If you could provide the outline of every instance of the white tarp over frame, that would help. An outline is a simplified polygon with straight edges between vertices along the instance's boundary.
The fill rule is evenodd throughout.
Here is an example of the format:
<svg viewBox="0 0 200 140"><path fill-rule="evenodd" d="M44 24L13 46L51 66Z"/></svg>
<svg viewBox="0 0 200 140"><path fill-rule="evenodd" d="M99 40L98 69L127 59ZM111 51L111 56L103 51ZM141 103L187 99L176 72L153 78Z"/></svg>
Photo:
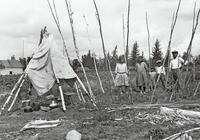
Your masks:
<svg viewBox="0 0 200 140"><path fill-rule="evenodd" d="M39 45L27 67L27 72L28 76L37 92L40 95L42 95L50 90L53 86L56 80L56 78L61 79L69 79L76 78L77 76L70 65L68 60L64 55L62 51L57 45L53 37L54 36L50 34L48 37L44 38L41 44Z"/></svg>

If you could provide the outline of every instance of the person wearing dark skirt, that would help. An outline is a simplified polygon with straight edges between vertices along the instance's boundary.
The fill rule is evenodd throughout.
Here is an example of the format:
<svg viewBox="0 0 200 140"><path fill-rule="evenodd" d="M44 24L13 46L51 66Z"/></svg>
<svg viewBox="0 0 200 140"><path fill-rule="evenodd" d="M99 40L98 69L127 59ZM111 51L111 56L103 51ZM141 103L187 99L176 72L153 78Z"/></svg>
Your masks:
<svg viewBox="0 0 200 140"><path fill-rule="evenodd" d="M138 62L136 64L136 75L137 73L136 78L136 84L139 89L141 94L144 94L146 92L146 88L147 86L148 80L147 76L148 70L147 64L143 61L143 57L141 56L138 57Z"/></svg>

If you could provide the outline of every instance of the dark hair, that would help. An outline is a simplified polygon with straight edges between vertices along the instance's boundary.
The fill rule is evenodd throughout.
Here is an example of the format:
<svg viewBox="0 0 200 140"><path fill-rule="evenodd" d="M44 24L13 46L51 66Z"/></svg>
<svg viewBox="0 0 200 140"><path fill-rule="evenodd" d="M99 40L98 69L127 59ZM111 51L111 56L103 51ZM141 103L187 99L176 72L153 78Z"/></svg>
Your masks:
<svg viewBox="0 0 200 140"><path fill-rule="evenodd" d="M118 62L120 63L124 63L125 58L124 55L120 55L122 56L119 56Z"/></svg>

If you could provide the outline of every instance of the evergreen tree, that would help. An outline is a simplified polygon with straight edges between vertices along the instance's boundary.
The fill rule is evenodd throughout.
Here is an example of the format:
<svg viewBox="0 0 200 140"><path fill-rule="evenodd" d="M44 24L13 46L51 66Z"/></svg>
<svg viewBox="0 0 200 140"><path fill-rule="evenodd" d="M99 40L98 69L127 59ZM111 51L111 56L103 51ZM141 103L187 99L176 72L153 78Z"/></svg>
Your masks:
<svg viewBox="0 0 200 140"><path fill-rule="evenodd" d="M133 48L131 54L131 63L129 63L133 65L131 66L135 66L137 62L137 59L139 55L139 47L137 41L133 44Z"/></svg>
<svg viewBox="0 0 200 140"><path fill-rule="evenodd" d="M117 55L117 44L112 52L112 58L115 60L117 60L118 56Z"/></svg>
<svg viewBox="0 0 200 140"><path fill-rule="evenodd" d="M118 60L117 49L117 44L112 52L112 55L110 59L109 58L110 62L111 68L114 69ZM108 58L110 57L109 55Z"/></svg>
<svg viewBox="0 0 200 140"><path fill-rule="evenodd" d="M154 67L157 60L162 60L162 52L160 47L160 43L158 39L157 39L155 43L155 45L152 52L152 56L153 56L152 60L152 64Z"/></svg>
<svg viewBox="0 0 200 140"><path fill-rule="evenodd" d="M87 55L83 55L82 58L82 62L84 67L87 67L91 69L94 68L93 59L91 55L91 54L90 50L89 50Z"/></svg>

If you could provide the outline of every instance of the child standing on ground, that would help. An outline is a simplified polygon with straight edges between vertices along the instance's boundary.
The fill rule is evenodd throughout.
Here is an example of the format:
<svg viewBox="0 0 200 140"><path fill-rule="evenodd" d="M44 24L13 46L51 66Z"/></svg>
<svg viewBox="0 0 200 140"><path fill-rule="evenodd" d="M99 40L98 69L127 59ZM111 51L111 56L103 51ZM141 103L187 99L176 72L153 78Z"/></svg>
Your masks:
<svg viewBox="0 0 200 140"><path fill-rule="evenodd" d="M126 91L126 87L130 86L129 85L128 78L128 71L127 66L125 62L124 56L123 55L119 57L119 61L116 65L115 71L116 75L115 80L115 87L116 85L119 89L121 94L125 93Z"/></svg>
<svg viewBox="0 0 200 140"><path fill-rule="evenodd" d="M157 81L160 74L160 79L158 80L162 82L161 83L164 90L166 88L165 83L165 74L166 76L165 68L166 67L162 66L162 62L163 61L160 60L156 61L156 66L157 64L156 69L156 74L157 72L156 81Z"/></svg>
<svg viewBox="0 0 200 140"><path fill-rule="evenodd" d="M155 87L156 80L156 76L157 74L155 70L155 68L151 68L151 72L149 72L149 83L150 91L153 91Z"/></svg>
<svg viewBox="0 0 200 140"><path fill-rule="evenodd" d="M143 57L141 56L138 57L138 62L136 64L136 71L137 73L136 78L136 82L137 86L139 89L141 94L145 93L148 81L147 75L148 69L147 65L146 64L143 60Z"/></svg>

